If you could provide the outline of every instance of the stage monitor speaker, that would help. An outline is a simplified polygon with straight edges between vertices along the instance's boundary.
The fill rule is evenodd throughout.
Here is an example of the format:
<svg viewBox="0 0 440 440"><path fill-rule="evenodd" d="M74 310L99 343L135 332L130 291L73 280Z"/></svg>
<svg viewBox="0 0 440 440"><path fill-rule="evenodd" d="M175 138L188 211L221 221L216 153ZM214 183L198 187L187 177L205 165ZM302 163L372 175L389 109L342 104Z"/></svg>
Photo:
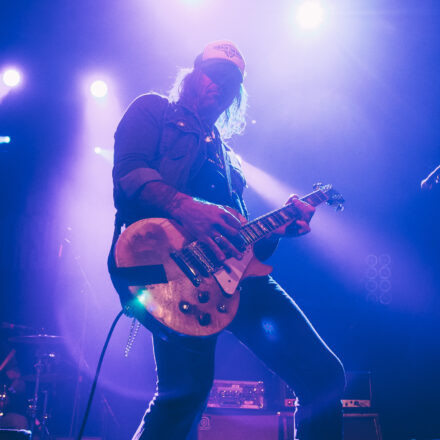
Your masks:
<svg viewBox="0 0 440 440"><path fill-rule="evenodd" d="M290 440L294 438L294 413L287 413L267 414L226 414L204 413L200 422L198 430L198 440L241 440L245 439L260 440Z"/></svg>
<svg viewBox="0 0 440 440"><path fill-rule="evenodd" d="M31 436L31 431L26 430L4 429L0 429L0 440L31 440L32 434Z"/></svg>
<svg viewBox="0 0 440 440"><path fill-rule="evenodd" d="M344 415L344 440L382 440L381 432L378 418L378 414L370 413L349 413Z"/></svg>

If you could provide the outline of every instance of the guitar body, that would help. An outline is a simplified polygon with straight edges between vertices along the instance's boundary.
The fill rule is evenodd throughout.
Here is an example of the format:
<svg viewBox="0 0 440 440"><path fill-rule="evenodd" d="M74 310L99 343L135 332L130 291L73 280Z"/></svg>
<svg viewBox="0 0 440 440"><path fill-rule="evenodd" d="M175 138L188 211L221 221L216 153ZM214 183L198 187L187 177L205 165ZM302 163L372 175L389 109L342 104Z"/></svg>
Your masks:
<svg viewBox="0 0 440 440"><path fill-rule="evenodd" d="M177 223L166 219L153 218L141 220L131 225L121 234L114 248L114 257L117 269L116 270L125 281L125 288L130 292L137 307L142 307L147 313L150 325L146 325L152 330L159 328L176 334L202 337L216 334L230 324L237 312L240 300L239 283L244 277L268 275L273 268L260 262L254 255L252 246L247 247L242 260L231 258L225 262L226 267L211 273L187 272L182 269L181 260L175 256L183 254L192 241Z"/></svg>
<svg viewBox="0 0 440 440"><path fill-rule="evenodd" d="M114 259L116 267L111 273L114 285L124 301L129 300L128 304L138 319L150 330L161 332L166 338L172 335L205 337L217 334L230 324L237 312L240 299L240 282L246 277L267 275L272 271L271 267L260 262L255 256L253 250L254 243L298 219L298 210L290 203L281 208L249 222L237 213L233 212L242 222L240 235L246 246L242 259L229 258L220 267L205 246L188 236L176 222L161 218L154 218L141 220L129 226L119 237L114 247ZM302 198L303 201L315 207L324 202L341 210L344 199L329 185L316 184L314 192Z"/></svg>

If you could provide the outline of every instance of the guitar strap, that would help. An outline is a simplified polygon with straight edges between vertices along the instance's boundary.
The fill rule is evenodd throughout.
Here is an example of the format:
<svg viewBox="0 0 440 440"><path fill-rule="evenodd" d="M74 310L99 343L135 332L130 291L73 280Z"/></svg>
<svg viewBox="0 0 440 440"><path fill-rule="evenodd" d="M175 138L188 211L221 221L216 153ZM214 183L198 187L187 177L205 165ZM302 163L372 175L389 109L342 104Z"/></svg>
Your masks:
<svg viewBox="0 0 440 440"><path fill-rule="evenodd" d="M231 173L230 168L230 164L228 158L228 154L227 154L225 146L223 142L221 142L222 153L225 172L225 174L227 185L229 197L231 201L234 200L232 192Z"/></svg>
<svg viewBox="0 0 440 440"><path fill-rule="evenodd" d="M241 213L244 217L248 218L248 212L243 200L232 187L231 174L231 165L229 159L228 161L229 156L226 149L225 144L221 141L222 155L225 172L225 176L228 190L228 194L231 201L233 203L235 202L238 206L236 207Z"/></svg>

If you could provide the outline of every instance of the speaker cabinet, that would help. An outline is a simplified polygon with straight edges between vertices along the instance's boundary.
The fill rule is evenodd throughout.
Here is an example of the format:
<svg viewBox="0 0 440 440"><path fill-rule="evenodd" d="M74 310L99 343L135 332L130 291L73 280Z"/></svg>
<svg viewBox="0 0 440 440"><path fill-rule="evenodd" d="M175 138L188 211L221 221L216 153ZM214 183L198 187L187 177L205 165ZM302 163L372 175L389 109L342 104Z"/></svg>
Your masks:
<svg viewBox="0 0 440 440"><path fill-rule="evenodd" d="M245 439L260 440L290 440L294 438L294 413L287 413L265 414L240 414L208 413L203 414L198 430L198 440L241 440Z"/></svg>
<svg viewBox="0 0 440 440"><path fill-rule="evenodd" d="M346 413L344 416L344 440L382 440L378 417L378 414L370 413Z"/></svg>
<svg viewBox="0 0 440 440"><path fill-rule="evenodd" d="M26 430L4 429L0 429L0 440L31 440L31 431Z"/></svg>
<svg viewBox="0 0 440 440"><path fill-rule="evenodd" d="M291 440L295 438L295 424L293 412L286 412L273 414L261 413L257 414L217 413L210 413L204 413L198 427L198 440L241 440L245 439L260 440ZM350 413L344 415L344 440L382 440L379 423L378 414L372 413Z"/></svg>

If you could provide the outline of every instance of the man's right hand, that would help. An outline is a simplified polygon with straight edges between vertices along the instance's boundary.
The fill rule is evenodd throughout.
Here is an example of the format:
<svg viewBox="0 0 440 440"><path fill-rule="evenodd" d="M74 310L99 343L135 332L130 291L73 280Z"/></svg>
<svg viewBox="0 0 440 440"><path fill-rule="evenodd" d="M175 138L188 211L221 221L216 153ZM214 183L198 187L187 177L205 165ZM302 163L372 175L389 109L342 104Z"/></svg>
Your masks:
<svg viewBox="0 0 440 440"><path fill-rule="evenodd" d="M222 262L227 258L231 257L242 258L241 252L244 250L244 244L239 234L241 223L237 217L220 205L213 204L196 200L191 197L181 193L177 193L170 205L168 211L171 217L176 220L196 239L206 244L211 250L219 261Z"/></svg>

